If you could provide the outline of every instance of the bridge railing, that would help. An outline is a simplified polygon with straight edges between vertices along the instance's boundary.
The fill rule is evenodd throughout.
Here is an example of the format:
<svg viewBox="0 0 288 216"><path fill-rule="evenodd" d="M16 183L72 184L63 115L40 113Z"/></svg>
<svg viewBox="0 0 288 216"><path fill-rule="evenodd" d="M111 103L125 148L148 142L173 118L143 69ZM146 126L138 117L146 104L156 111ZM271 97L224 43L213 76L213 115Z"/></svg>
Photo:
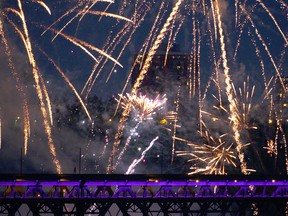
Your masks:
<svg viewBox="0 0 288 216"><path fill-rule="evenodd" d="M286 178L276 179L266 178L258 178L242 177L238 179L225 176L216 178L202 177L197 178L189 176L184 176L176 178L171 176L134 176L132 175L128 176L122 175L118 176L112 175L94 176L84 176L78 175L62 176L56 175L52 177L48 175L45 180L45 176L34 176L21 176L13 179L13 176L2 178L0 176L0 199L4 199L19 198L23 199L28 198L62 199L85 198L97 198L101 199L112 198L200 198L209 198L209 197L226 199L241 198L288 198L288 183Z"/></svg>

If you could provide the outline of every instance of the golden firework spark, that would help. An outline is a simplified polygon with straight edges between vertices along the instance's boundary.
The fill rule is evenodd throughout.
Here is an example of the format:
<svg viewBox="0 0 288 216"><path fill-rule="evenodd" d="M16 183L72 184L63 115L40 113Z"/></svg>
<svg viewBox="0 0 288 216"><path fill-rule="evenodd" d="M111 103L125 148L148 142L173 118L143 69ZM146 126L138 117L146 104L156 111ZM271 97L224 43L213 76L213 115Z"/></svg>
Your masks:
<svg viewBox="0 0 288 216"><path fill-rule="evenodd" d="M250 91L249 76L246 82L243 83L243 87L236 90L233 83L231 84L232 88L232 92L234 96L233 100L234 106L235 104L234 111L234 120L232 124L229 118L229 109L225 108L220 102L215 95L214 97L218 103L217 107L214 104L213 108L218 111L218 114L215 114L202 110L202 113L208 116L216 126L220 122L225 123L227 128L227 132L226 136L231 135L230 130L231 124L235 125L232 131L232 136L235 141L235 130L237 130L239 134L238 138L242 140L241 148L245 148L247 146L251 143L244 143L246 137L240 135L242 131L250 129L257 129L256 126L250 124L250 113L253 106L252 101L255 90L255 86L252 86L252 88ZM202 120L202 126L203 124L208 131L207 125ZM237 143L233 143L233 148L237 149ZM247 173L253 171L246 168ZM209 137L206 133L205 138ZM264 96L266 97L266 93ZM221 115L219 113L223 114Z"/></svg>
<svg viewBox="0 0 288 216"><path fill-rule="evenodd" d="M231 81L229 71L228 63L227 61L225 43L221 17L218 0L216 0L215 3L215 7L217 20L220 39L221 49L222 58L222 62L224 70L226 89L225 87L227 97L229 102L230 115L230 119L234 133L234 137L236 144L236 148L238 155L239 160L241 164L241 170L244 174L248 174L247 169L246 163L244 158L243 147L243 143L241 143L238 123L236 119L237 118L236 113L236 105L234 100L233 99L233 95Z"/></svg>
<svg viewBox="0 0 288 216"><path fill-rule="evenodd" d="M262 147L267 150L267 152L270 156L275 155L276 157L277 153L277 144L275 144L274 140L269 140L267 141L267 145L266 147Z"/></svg>
<svg viewBox="0 0 288 216"><path fill-rule="evenodd" d="M249 77L247 78L247 82L244 82L243 87L238 89L240 90L237 92L234 85L232 85L235 97L234 99L236 107L236 119L238 127L238 130L242 130L250 128L257 129L257 127L251 126L249 124L249 115L251 111L252 105L252 101L254 94L255 90L255 86L253 86L250 92L249 85Z"/></svg>
<svg viewBox="0 0 288 216"><path fill-rule="evenodd" d="M227 174L227 168L231 166L236 168L237 164L236 162L237 160L236 153L233 148L233 143L229 144L225 143L226 142L221 139L226 135L224 134L217 139L213 138L206 130L203 134L203 138L206 140L206 144L194 144L184 139L176 137L174 138L182 142L186 142L191 149L192 150L180 151L176 152L178 156L189 156L193 158L187 160L192 163L190 175L199 173L206 174L220 174L222 175Z"/></svg>
<svg viewBox="0 0 288 216"><path fill-rule="evenodd" d="M142 68L138 77L134 85L133 84L132 94L137 94L138 91L141 85L143 80L147 73L153 58L156 52L164 38L167 32L171 27L171 25L174 19L176 18L178 10L181 5L183 1L182 0L178 0L172 10L172 11L169 16L160 32L155 41L146 58Z"/></svg>
<svg viewBox="0 0 288 216"><path fill-rule="evenodd" d="M157 95L154 99L151 99L145 95L140 94L138 95L131 95L127 93L126 96L120 95L121 103L122 107L124 110L131 106L133 110L134 110L136 114L135 117L140 119L137 121L141 122L152 118L152 115L156 113L154 112L158 109L161 109L164 104L165 104L167 100L166 95L161 96Z"/></svg>
<svg viewBox="0 0 288 216"><path fill-rule="evenodd" d="M30 64L32 68L32 73L34 77L36 91L39 99L40 105L40 109L42 113L44 124L45 131L47 135L49 148L53 158L53 161L56 167L58 173L62 173L62 169L58 159L57 160L56 152L51 132L51 126L49 125L47 110L46 106L44 102L45 98L48 103L48 108L49 106L49 100L46 88L43 84L42 80L41 75L38 70L38 68L35 60L31 42L24 12L22 8L22 4L21 0L17 0L18 5L17 9L12 8L8 8L3 12L4 17L6 17L10 23L14 28L19 35L25 47ZM6 13L10 12L15 14L20 20L22 30L11 20L7 17ZM27 134L29 134L28 123L25 123L24 131L25 145L25 149L27 149ZM49 112L49 107L48 111Z"/></svg>

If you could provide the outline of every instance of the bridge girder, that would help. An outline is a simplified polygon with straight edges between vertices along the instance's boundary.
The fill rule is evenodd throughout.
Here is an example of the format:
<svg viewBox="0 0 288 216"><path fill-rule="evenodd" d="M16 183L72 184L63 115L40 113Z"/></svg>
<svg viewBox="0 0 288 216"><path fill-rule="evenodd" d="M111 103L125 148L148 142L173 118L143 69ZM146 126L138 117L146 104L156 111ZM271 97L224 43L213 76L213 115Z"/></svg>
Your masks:
<svg viewBox="0 0 288 216"><path fill-rule="evenodd" d="M0 215L78 215L111 215L115 216L120 215L192 215L252 215L257 213L259 215L285 215L288 199L288 184L285 177L279 179L267 177L265 179L245 176L237 177L239 178L224 176L220 177L206 176L191 177L191 176L176 176L118 175L46 175L34 176L26 175L18 176L10 175L0 178Z"/></svg>

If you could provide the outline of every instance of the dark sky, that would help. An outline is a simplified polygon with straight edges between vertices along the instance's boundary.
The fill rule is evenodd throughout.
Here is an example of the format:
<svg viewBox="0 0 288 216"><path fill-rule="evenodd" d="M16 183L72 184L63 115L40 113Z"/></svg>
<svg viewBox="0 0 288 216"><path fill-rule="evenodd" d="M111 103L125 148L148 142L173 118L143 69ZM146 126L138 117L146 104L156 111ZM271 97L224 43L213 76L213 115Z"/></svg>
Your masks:
<svg viewBox="0 0 288 216"><path fill-rule="evenodd" d="M82 6L77 0L52 1L43 1L51 11L50 16L46 8L30 0L21 1L35 60L40 73L44 79L52 102L52 107L61 107L65 110L65 103L69 104L77 100L71 89L48 59L41 51L42 50L57 64L66 75L80 94L95 65L95 61L81 49L59 34L55 40L51 41L56 32L68 24L62 33L70 37L77 42L83 41L106 52L122 64L122 68L98 53L87 48L99 61L96 72L101 72L90 92L89 97L96 95L106 100L113 96L117 97L124 85L133 62L134 55L143 51L143 45L153 26L154 21L158 19L147 49L151 48L154 41L167 20L176 1L147 1L137 0L117 1L110 5L106 2L98 2L90 10L117 14L132 20L134 23L112 17L88 14L75 17L78 12L91 4L83 0ZM24 158L26 172L55 172L43 127L41 114L39 110L39 100L35 92L35 83L25 47L13 25L17 26L22 32L21 19L8 8L19 10L16 0L5 0L0 3L1 20L5 35L0 44L1 82L0 107L1 127L0 172L19 172L20 151L23 146L23 112L16 80L19 80L18 86L22 86L29 103L29 109L31 125L31 135L28 146L28 153ZM238 1L239 5L235 8L234 1L219 0L219 4L230 76L236 88L241 87L249 75L250 86L256 85L255 106L260 104L263 97L265 83L278 72L285 76L288 63L284 36L287 37L287 3L274 0L252 1ZM202 99L208 82L212 77L216 70L214 59L219 65L219 85L225 98L225 78L223 74L223 66L221 62L221 47L218 30L216 36L214 32L214 22L210 1L201 2L189 0L185 0L180 7L172 32L173 42L179 45L181 53L191 53L195 49L199 58L199 65L201 97ZM53 137L60 162L65 172L71 172L78 163L78 156L80 147L84 156L93 160L93 151L97 152L98 148L103 148L103 141L96 140L89 144L89 138L83 138L69 128L62 128L61 134L53 125ZM204 107L210 112L209 108L215 101L209 101L216 92L215 86L212 81L211 87L207 91L207 101L203 100ZM4 43L7 39L12 56L12 60L16 73L12 73ZM49 30L42 35L43 31L64 14L67 14L53 26L53 30ZM171 31L167 31L162 43L167 43ZM151 137L145 141L138 141L147 145L152 140ZM110 134L110 146L113 142L114 134ZM112 75L108 82L105 81L112 69ZM75 5L79 5L74 11L68 13ZM122 171L126 169L128 162L124 163ZM193 25L196 27L197 36L193 32ZM126 92L130 92L131 85L129 83ZM216 134L220 131L211 126ZM84 89L82 96L84 98L87 91ZM160 19L156 18L160 10ZM233 59L237 47L237 56ZM161 146L161 140L156 145ZM193 142L199 141L197 137Z"/></svg>

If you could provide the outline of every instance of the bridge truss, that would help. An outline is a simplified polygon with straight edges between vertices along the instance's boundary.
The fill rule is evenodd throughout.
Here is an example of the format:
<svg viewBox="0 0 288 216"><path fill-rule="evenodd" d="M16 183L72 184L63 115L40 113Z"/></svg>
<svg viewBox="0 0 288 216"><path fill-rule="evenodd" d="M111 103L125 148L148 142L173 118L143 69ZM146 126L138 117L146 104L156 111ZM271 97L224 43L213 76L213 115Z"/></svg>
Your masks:
<svg viewBox="0 0 288 216"><path fill-rule="evenodd" d="M113 216L128 215L134 216L147 215L151 216L158 215L192 215L259 215L268 216L287 215L288 189L288 183L285 176L275 178L270 176L199 176L177 175L119 175L115 174L105 175L62 175L44 174L42 175L0 175L0 215L48 215L67 215L71 216L94 215L109 215Z"/></svg>

